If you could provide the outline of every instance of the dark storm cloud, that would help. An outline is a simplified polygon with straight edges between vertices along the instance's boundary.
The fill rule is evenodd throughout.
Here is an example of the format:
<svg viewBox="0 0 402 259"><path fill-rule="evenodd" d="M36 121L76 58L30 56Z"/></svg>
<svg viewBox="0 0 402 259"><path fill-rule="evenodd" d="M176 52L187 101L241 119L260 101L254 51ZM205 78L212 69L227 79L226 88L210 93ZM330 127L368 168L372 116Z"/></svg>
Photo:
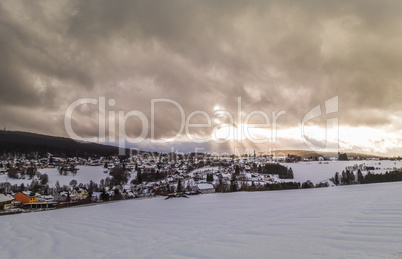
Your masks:
<svg viewBox="0 0 402 259"><path fill-rule="evenodd" d="M107 108L113 110L140 110L150 119L151 98L169 98L180 103L187 115L196 110L203 110L212 116L214 106L218 105L236 116L238 95L242 98L242 108L245 113L260 109L270 115L272 111L286 111L280 122L282 127L297 127L306 113L315 106L334 96L339 94L340 121L343 125L358 126L393 125L396 111L401 110L402 55L401 18L402 4L398 1L308 1L82 1L1 1L0 6L0 95L3 122L20 129L40 131L39 121L44 133L64 134L64 112L71 103L80 98L96 98L105 96L116 100L116 106ZM165 104L162 111L156 115L158 127L154 130L157 137L168 137L177 132L179 115L176 107ZM75 130L84 136L93 135L98 127L95 106L93 114L75 112L74 123ZM36 111L54 119L46 121L38 120L37 116L26 116L28 109L30 114ZM133 132L138 132L141 124L132 122ZM24 122L19 119L18 113L25 113ZM199 133L209 135L208 131L200 129Z"/></svg>

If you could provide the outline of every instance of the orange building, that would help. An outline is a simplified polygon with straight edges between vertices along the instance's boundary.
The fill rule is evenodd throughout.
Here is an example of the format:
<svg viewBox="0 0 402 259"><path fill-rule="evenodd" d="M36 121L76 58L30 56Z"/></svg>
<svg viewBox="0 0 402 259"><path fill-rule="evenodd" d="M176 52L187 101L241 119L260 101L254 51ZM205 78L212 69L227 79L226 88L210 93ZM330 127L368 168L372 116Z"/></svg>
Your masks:
<svg viewBox="0 0 402 259"><path fill-rule="evenodd" d="M37 197L33 195L27 194L29 193L19 192L13 196L15 200L21 202L23 204L37 202Z"/></svg>

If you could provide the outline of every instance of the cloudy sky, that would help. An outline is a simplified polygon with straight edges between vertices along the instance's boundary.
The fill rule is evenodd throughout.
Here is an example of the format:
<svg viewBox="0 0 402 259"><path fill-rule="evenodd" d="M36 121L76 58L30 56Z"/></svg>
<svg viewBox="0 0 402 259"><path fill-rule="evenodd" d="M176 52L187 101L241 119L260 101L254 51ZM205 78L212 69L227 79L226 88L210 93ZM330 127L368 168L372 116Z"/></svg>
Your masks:
<svg viewBox="0 0 402 259"><path fill-rule="evenodd" d="M6 1L0 1L0 122L10 130L19 130L59 136L72 136L65 123L67 117L75 137L87 138L96 137L101 142L117 142L121 140L130 145L148 149L189 151L197 147L210 151L233 153L235 147L266 151L270 149L309 149L339 146L340 150L391 155L401 155L402 142L402 1L333 1L327 0L281 1L190 1ZM72 103L87 97L94 103L81 104L72 110ZM105 113L100 112L103 119L99 120L99 108L103 103L105 99ZM129 143L132 139L143 140L135 144ZM119 111L127 117L123 120L119 116ZM186 135L186 127L192 124Z"/></svg>

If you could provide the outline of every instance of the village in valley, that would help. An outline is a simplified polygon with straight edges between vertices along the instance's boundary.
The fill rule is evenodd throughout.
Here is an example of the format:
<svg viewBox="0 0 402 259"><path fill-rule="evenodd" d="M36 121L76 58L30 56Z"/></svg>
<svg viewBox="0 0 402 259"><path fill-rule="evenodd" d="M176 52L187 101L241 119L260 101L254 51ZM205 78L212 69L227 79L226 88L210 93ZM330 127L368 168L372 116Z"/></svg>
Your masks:
<svg viewBox="0 0 402 259"><path fill-rule="evenodd" d="M316 181L305 180L301 182L294 179L293 165L314 163L324 165L339 162L345 159L345 154L338 154L338 157L328 157L320 156L305 158L295 155L276 157L272 155L258 155L254 154L239 156L234 155L219 157L208 154L198 154L192 153L185 155L170 153L163 155L156 155L151 153L121 157L117 156L93 158L66 158L56 157L48 153L47 157L34 159L20 158L9 159L0 162L0 214L8 214L62 208L74 206L130 199L160 196L166 196L166 199L178 197L189 197L193 195L221 192L252 191L261 191L325 187L343 184L358 183L359 172L375 171L382 168L367 165L363 163L345 167L347 174L331 177ZM400 167L386 168L400 171ZM340 182L338 181L349 178L351 179ZM381 165L381 161L375 164Z"/></svg>

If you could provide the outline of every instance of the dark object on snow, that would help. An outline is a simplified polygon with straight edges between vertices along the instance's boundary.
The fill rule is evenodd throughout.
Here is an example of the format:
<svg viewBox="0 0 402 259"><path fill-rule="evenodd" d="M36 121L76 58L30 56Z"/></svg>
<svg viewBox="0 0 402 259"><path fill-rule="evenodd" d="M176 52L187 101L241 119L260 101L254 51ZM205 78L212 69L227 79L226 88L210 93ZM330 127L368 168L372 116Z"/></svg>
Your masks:
<svg viewBox="0 0 402 259"><path fill-rule="evenodd" d="M169 194L168 197L165 198L165 200L172 198L190 198L184 193L176 193L172 194Z"/></svg>

